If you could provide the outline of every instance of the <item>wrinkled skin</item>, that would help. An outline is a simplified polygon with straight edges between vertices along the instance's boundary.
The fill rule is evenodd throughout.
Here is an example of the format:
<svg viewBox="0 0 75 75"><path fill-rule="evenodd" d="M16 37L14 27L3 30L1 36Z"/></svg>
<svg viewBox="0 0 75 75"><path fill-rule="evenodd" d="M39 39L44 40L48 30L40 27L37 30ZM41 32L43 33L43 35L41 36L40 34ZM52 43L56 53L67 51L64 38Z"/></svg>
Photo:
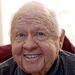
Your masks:
<svg viewBox="0 0 75 75"><path fill-rule="evenodd" d="M14 18L11 25L11 37L12 49L12 53L15 60L21 69L25 72L29 73L33 75L45 75L51 68L59 53L60 49L60 43L62 40L62 39L60 40L60 37L58 35L58 28L57 26L52 24L52 22L48 22L48 19L47 21L43 19L43 18L38 12L39 16L38 14L35 18L36 12L30 13L32 14L28 13L27 14L28 10L24 12L23 10L26 10L21 8L22 10L19 11ZM55 22L54 21L50 19L50 21L51 21ZM40 10L40 12L41 14L42 10ZM32 8L32 10L36 10L34 9ZM37 4L39 6L36 2L35 4ZM48 17L46 16L45 16L46 18ZM24 6L23 8L25 8ZM44 13L46 13L45 11Z"/></svg>

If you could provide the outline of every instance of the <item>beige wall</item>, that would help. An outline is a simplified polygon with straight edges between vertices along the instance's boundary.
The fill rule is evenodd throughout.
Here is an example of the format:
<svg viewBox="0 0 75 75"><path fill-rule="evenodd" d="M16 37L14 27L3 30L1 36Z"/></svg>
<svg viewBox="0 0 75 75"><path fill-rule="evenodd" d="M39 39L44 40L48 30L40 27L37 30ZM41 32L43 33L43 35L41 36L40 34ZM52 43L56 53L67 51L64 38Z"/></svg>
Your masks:
<svg viewBox="0 0 75 75"><path fill-rule="evenodd" d="M1 0L0 1L0 45L4 44L1 42L3 41L2 36L2 22L1 11Z"/></svg>

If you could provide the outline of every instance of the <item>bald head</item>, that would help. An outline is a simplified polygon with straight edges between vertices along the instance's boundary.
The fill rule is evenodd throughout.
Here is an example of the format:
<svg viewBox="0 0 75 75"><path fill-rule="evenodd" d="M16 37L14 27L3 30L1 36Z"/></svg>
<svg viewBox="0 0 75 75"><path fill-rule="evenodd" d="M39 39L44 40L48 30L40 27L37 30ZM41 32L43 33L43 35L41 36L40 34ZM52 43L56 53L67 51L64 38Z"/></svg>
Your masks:
<svg viewBox="0 0 75 75"><path fill-rule="evenodd" d="M15 17L17 17L21 15L25 16L24 15L27 17L30 17L28 18L33 17L31 18L36 17L38 17L36 18L40 17L44 19L47 18L45 19L50 19L51 16L51 18L56 17L55 14L56 13L52 10L47 9L43 4L33 1L31 2L30 2L26 4L19 9L15 15Z"/></svg>
<svg viewBox="0 0 75 75"><path fill-rule="evenodd" d="M57 33L55 34L59 34L58 22L57 21L55 12L52 10L50 10L47 8L42 4L38 2L32 1L33 2L29 2L22 6L17 12L14 17L12 21L11 27L11 31L12 30L16 22L25 21L26 21L27 18L28 20L31 19L39 20L39 23L41 23L49 26L47 27L50 28L51 31ZM55 32L56 31L58 32Z"/></svg>

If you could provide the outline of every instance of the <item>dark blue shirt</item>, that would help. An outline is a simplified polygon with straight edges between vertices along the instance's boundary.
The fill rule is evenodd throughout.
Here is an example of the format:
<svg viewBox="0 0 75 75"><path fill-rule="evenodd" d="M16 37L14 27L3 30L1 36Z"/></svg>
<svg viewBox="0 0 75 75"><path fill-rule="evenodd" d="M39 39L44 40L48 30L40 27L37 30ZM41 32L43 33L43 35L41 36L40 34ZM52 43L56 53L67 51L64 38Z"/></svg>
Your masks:
<svg viewBox="0 0 75 75"><path fill-rule="evenodd" d="M75 54L70 53L66 51L64 51L62 50L59 54L59 55L57 59L50 70L48 71L46 75L75 75ZM22 71L16 63L13 58L14 57L11 58L0 64L0 75L31 75L29 74L28 74Z"/></svg>

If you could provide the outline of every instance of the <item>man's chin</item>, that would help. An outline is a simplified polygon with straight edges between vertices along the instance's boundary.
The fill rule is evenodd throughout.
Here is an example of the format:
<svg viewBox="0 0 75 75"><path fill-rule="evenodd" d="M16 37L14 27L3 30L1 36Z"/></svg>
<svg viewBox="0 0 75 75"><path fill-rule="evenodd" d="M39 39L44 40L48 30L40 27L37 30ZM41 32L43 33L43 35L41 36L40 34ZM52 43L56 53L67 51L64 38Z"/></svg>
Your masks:
<svg viewBox="0 0 75 75"><path fill-rule="evenodd" d="M24 72L31 73L36 73L42 71L45 66L44 63L40 63L38 64L34 65L36 64L24 65L26 67L22 68L26 71Z"/></svg>
<svg viewBox="0 0 75 75"><path fill-rule="evenodd" d="M25 72L28 73L35 73L39 72L44 68L39 68L35 67L37 68L25 68Z"/></svg>

